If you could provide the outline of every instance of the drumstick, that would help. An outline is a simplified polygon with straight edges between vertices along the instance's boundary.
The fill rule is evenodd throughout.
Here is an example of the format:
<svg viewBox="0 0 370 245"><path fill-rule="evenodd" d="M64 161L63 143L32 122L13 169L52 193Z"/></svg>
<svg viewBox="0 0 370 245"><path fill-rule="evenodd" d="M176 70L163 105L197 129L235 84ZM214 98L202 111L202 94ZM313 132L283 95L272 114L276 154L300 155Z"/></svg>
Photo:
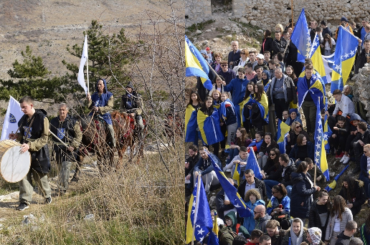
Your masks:
<svg viewBox="0 0 370 245"><path fill-rule="evenodd" d="M65 146L68 148L69 146L58 137L52 132L51 131L49 128L49 132L57 139Z"/></svg>

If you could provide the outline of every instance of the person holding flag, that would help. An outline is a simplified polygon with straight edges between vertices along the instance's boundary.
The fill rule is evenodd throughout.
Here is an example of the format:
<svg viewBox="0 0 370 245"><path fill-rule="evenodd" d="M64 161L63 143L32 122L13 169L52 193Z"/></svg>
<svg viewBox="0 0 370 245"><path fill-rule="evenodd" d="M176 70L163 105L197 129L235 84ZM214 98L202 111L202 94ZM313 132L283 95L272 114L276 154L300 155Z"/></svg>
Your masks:
<svg viewBox="0 0 370 245"><path fill-rule="evenodd" d="M113 95L112 93L108 91L107 86L105 79L99 79L96 83L95 88L95 92L91 97L89 93L87 95L87 107L92 110L91 111L90 115L100 115L104 120L107 124L107 127L110 133L112 141L112 147L115 148L116 146L116 141L111 116L109 112L114 109L113 108L114 102Z"/></svg>
<svg viewBox="0 0 370 245"><path fill-rule="evenodd" d="M198 176L195 182L195 186L189 202L190 203L188 213L187 223L186 230L186 245L196 240L202 242L208 233L211 232L212 234L213 223L209 206L206 193L204 189L203 183L200 176Z"/></svg>

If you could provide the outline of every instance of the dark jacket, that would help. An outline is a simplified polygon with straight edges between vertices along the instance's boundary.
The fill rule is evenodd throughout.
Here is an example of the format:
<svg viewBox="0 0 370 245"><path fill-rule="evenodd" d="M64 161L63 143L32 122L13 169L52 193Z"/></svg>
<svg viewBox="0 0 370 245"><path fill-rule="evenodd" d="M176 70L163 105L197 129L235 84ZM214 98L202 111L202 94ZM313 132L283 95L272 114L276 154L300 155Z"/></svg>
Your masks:
<svg viewBox="0 0 370 245"><path fill-rule="evenodd" d="M356 141L360 140L365 144L369 144L370 142L370 131L366 130L364 134L358 133L357 133L355 138L354 138L352 142L356 142Z"/></svg>
<svg viewBox="0 0 370 245"><path fill-rule="evenodd" d="M272 47L272 55L275 55L280 52L281 53L283 54L287 45L287 41L283 38L281 38L280 41L276 40L276 38L273 42ZM287 54L289 52L287 48L286 53Z"/></svg>
<svg viewBox="0 0 370 245"><path fill-rule="evenodd" d="M231 80L237 77L235 72L231 69L229 68L227 72L223 72L222 69L218 72L218 75L222 76L225 80L226 84L228 84L232 81Z"/></svg>
<svg viewBox="0 0 370 245"><path fill-rule="evenodd" d="M331 37L332 37L332 33L330 29L327 27L326 27L322 29L322 35L324 38L325 34L329 34L330 36Z"/></svg>
<svg viewBox="0 0 370 245"><path fill-rule="evenodd" d="M363 155L362 154L360 161L360 170L361 168L360 176L365 177L363 178L368 178L370 176L367 170L367 156Z"/></svg>
<svg viewBox="0 0 370 245"><path fill-rule="evenodd" d="M339 195L341 196L345 199L347 204L349 203L353 204L353 206L350 210L352 211L353 216L354 216L360 212L361 208L361 206L365 203L366 199L366 197L364 189L364 182L360 180L359 180L355 182L357 184L354 189L353 192L350 193L350 196L347 195L347 190L343 185Z"/></svg>
<svg viewBox="0 0 370 245"><path fill-rule="evenodd" d="M317 203L314 201L312 204L309 214L309 227L318 227L322 232L322 238L326 237L325 236L326 227L328 223L330 213L330 209L328 207L327 210L327 218L324 226L321 225L321 221L318 210Z"/></svg>
<svg viewBox="0 0 370 245"><path fill-rule="evenodd" d="M271 245L282 245L283 238L288 234L288 231L286 230L280 229L278 235L275 235L271 237Z"/></svg>
<svg viewBox="0 0 370 245"><path fill-rule="evenodd" d="M231 51L228 55L228 64L230 68L232 68L237 65L238 65L239 59L240 61L241 53L240 55L240 50L235 51L237 52ZM233 62L232 66L230 66L230 62Z"/></svg>
<svg viewBox="0 0 370 245"><path fill-rule="evenodd" d="M283 73L284 94L285 100L288 104L289 103L292 101L297 102L297 94L293 80L288 76L284 74ZM276 77L275 77L271 80L271 84L268 89L266 94L267 94L269 100L269 104L274 104L273 92L276 80Z"/></svg>
<svg viewBox="0 0 370 245"><path fill-rule="evenodd" d="M190 163L189 164L189 168L187 170L185 167L185 176L189 175L187 174L191 174L193 173L193 169L194 167L198 162L200 158L199 152L195 157L193 157L189 156L186 160L186 162Z"/></svg>
<svg viewBox="0 0 370 245"><path fill-rule="evenodd" d="M201 174L204 175L209 173L215 169L211 163L211 161L209 157L207 160L205 160L202 158L200 158L198 162L194 167L194 171L201 171ZM221 163L217 156L216 156L211 153L208 153L217 161L215 162L221 169Z"/></svg>
<svg viewBox="0 0 370 245"><path fill-rule="evenodd" d="M234 212L230 212L225 216L231 219L233 224L232 225L231 227L226 226L226 224L223 226L221 228L219 232L219 244L222 245L233 245L234 235L236 233L237 227L237 220ZM250 236L249 232L248 231L244 226L240 225L238 229L238 233L242 233L244 237L249 238Z"/></svg>
<svg viewBox="0 0 370 245"><path fill-rule="evenodd" d="M270 53L272 53L273 39L271 37L267 37L267 38L262 40L261 49L260 53L263 54L264 54L264 51L270 51Z"/></svg>
<svg viewBox="0 0 370 245"><path fill-rule="evenodd" d="M30 121L27 121L28 117L27 115L23 115L19 122L18 121L19 133L23 136L20 142L21 144L30 142L31 141L35 141L41 137L42 137L45 125L44 124L44 119L47 115L46 111L40 109L36 109L36 110ZM31 168L41 173L48 173L50 170L50 163L48 146L46 143L40 150L36 151L29 151L31 155ZM26 135L31 136L26 138Z"/></svg>
<svg viewBox="0 0 370 245"><path fill-rule="evenodd" d="M295 162L298 159L299 147L303 147L296 144L292 150L290 152L289 157L292 158ZM311 142L307 141L307 157L311 158L313 161L314 157L314 146Z"/></svg>
<svg viewBox="0 0 370 245"><path fill-rule="evenodd" d="M366 63L367 63L367 59L365 54L365 50L363 49L361 53L357 56L355 64L355 74L357 74L358 73L360 68L363 68Z"/></svg>
<svg viewBox="0 0 370 245"><path fill-rule="evenodd" d="M264 217L261 217L256 220L255 221L255 229L256 229L263 231L265 233L267 233L266 226L267 222L271 219L271 216L270 215L266 213Z"/></svg>
<svg viewBox="0 0 370 245"><path fill-rule="evenodd" d="M224 211L230 210L234 208L234 205L231 204L227 205L224 204L225 197L225 193L223 189L217 193L216 198L216 206L219 219L220 217L223 221L224 219ZM234 185L236 188L235 184Z"/></svg>
<svg viewBox="0 0 370 245"><path fill-rule="evenodd" d="M366 230L369 228L365 225L367 224L365 223L361 226L360 231L360 235L361 239L364 243L364 245L369 245L370 243L370 232Z"/></svg>
<svg viewBox="0 0 370 245"><path fill-rule="evenodd" d="M284 166L280 166L278 170L268 176L268 179L273 180L280 182L286 186L291 185L293 185L293 180L292 182L291 174L296 171L296 169L294 161L291 159L290 158L290 162L286 169L284 173L284 178L282 175L284 170Z"/></svg>
<svg viewBox="0 0 370 245"><path fill-rule="evenodd" d="M338 238L335 244L336 245L349 245L349 244L351 237L344 235L344 231L343 231L336 237Z"/></svg>
<svg viewBox="0 0 370 245"><path fill-rule="evenodd" d="M295 144L296 145L298 134L297 136L293 130L290 130L289 134L290 136L290 140L287 144L286 149L287 154L289 154L292 149L292 147L293 149ZM309 137L309 136L307 132L303 130L299 133L302 134L306 137L307 140ZM293 147L292 146L293 144Z"/></svg>
<svg viewBox="0 0 370 245"><path fill-rule="evenodd" d="M140 101L136 92L137 91L132 91L132 93L131 94L127 92L121 98L121 104L120 109L125 112L130 113L134 113L136 109L140 107Z"/></svg>
<svg viewBox="0 0 370 245"><path fill-rule="evenodd" d="M265 199L266 195L266 188L265 183L261 180L260 180L255 177L254 176L255 184L256 189L258 189L262 199ZM240 196L244 199L244 195L246 184L246 180L244 180L240 185L238 188L238 192Z"/></svg>
<svg viewBox="0 0 370 245"><path fill-rule="evenodd" d="M260 148L259 152L263 152L265 155L266 153L269 154L271 150L271 149L275 148L279 148L277 144L274 140L271 140L271 142L270 146L267 146L267 145L264 140Z"/></svg>
<svg viewBox="0 0 370 245"><path fill-rule="evenodd" d="M262 67L263 70L269 70L268 64L265 62L261 65L257 63L255 67L254 68L255 72L258 68Z"/></svg>
<svg viewBox="0 0 370 245"><path fill-rule="evenodd" d="M292 188L291 195L291 216L298 218L304 219L309 217L309 211L312 205L312 195L316 190L315 188L311 186L309 179L310 178L309 174L298 173L294 172L291 176L294 183Z"/></svg>

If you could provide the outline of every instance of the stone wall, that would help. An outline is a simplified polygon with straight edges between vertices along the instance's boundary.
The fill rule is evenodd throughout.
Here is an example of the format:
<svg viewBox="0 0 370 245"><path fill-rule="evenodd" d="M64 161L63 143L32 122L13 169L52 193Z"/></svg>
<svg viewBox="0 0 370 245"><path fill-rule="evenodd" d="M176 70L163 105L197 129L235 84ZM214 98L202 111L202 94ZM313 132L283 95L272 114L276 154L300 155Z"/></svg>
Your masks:
<svg viewBox="0 0 370 245"><path fill-rule="evenodd" d="M185 12L186 26L189 26L195 23L199 23L208 20L212 19L211 0L186 0L185 3Z"/></svg>
<svg viewBox="0 0 370 245"><path fill-rule="evenodd" d="M356 102L360 101L364 106L364 108L367 112L366 116L367 118L367 122L370 123L370 71L370 64L366 63L364 67L360 69L358 74L353 78L355 80L354 93L354 102Z"/></svg>
<svg viewBox="0 0 370 245"><path fill-rule="evenodd" d="M325 20L336 26L338 25L341 17L345 16L349 19L354 19L355 21L359 21L364 17L369 16L370 12L370 1L364 0L293 0L294 18L296 22L302 8L305 8L307 20L314 19L318 21ZM287 24L292 15L291 10L291 0L232 0L232 5L233 13L232 17L236 18L240 18L244 17L247 21L264 28L271 28L277 23ZM211 0L186 0L186 12L188 16L186 23L190 25L196 22L200 22L205 20L212 19L212 11Z"/></svg>

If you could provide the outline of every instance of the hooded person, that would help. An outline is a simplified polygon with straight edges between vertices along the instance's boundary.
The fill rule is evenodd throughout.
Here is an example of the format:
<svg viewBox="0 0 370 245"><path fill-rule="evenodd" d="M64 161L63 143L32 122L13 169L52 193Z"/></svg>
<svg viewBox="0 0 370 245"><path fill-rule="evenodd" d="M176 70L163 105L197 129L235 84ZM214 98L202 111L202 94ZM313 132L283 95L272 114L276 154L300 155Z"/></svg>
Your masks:
<svg viewBox="0 0 370 245"><path fill-rule="evenodd" d="M121 99L120 111L123 112L129 113L131 116L135 118L137 125L141 128L139 129L144 129L144 126L142 116L142 107L143 105L141 97L134 89L132 84L130 82L126 87L126 94L123 95Z"/></svg>
<svg viewBox="0 0 370 245"><path fill-rule="evenodd" d="M294 121L298 121L302 126L302 122L300 118L300 114L296 108L291 108L293 109L289 109L289 116L287 120L285 122L288 126L292 126L291 125Z"/></svg>
<svg viewBox="0 0 370 245"><path fill-rule="evenodd" d="M289 231L285 236L282 241L281 245L299 245L303 242L308 242L307 238L308 234L308 232L307 228L305 228L302 220L298 218L294 218L296 219L293 219L292 224Z"/></svg>
<svg viewBox="0 0 370 245"><path fill-rule="evenodd" d="M308 232L307 239L310 245L322 245L326 244L321 240L322 235L322 231L318 228L316 227L312 227L308 229Z"/></svg>
<svg viewBox="0 0 370 245"><path fill-rule="evenodd" d="M92 110L91 111L90 115L96 114L102 117L106 123L112 139L112 144L114 148L116 145L115 135L112 122L111 116L109 112L114 109L113 108L114 103L113 94L107 90L106 80L104 79L99 79L96 83L95 87L95 91L93 95L91 96L90 96L89 92L87 96L88 102L88 108Z"/></svg>
<svg viewBox="0 0 370 245"><path fill-rule="evenodd" d="M264 87L264 91L267 92L267 90L269 87L271 83L271 76L269 71L268 70L264 70L262 76L262 80Z"/></svg>
<svg viewBox="0 0 370 245"><path fill-rule="evenodd" d="M245 237L245 238L249 238L251 236L250 235L247 229L243 226L237 223L237 219L235 213L236 212L229 212L225 217L224 221L225 225L221 227L220 232L219 230L220 238L220 244L232 244L235 236L239 235L239 234Z"/></svg>

